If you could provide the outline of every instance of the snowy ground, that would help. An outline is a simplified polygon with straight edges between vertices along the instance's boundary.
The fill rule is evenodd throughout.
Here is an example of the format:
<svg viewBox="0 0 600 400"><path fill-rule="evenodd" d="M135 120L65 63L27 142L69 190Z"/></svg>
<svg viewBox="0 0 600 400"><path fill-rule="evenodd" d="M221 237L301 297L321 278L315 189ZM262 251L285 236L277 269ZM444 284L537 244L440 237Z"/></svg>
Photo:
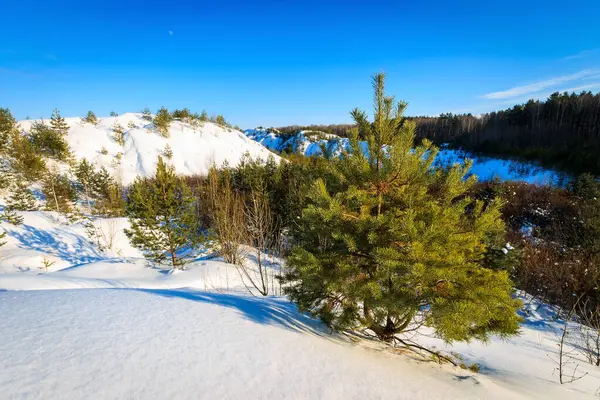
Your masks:
<svg viewBox="0 0 600 400"><path fill-rule="evenodd" d="M317 398L333 399L360 398L452 399L461 398L511 399L526 398L560 399L571 398L592 398L600 386L600 369L586 364L580 356L568 367L589 375L570 385L559 385L555 363L561 321L554 321L555 309L528 299L521 335L508 341L493 340L490 344L455 344L450 347L424 335L419 339L420 343L459 354L467 364L479 363L481 373L423 361L410 354L401 354L369 340L356 341L329 332L322 324L300 313L285 298L249 296L234 267L216 259L198 259L185 271L172 272L147 266L138 251L130 246L121 232L128 222L124 219L96 221L107 231L115 231L112 246L104 252L89 241L80 222L70 223L61 216L46 212L26 212L23 226L0 225L8 233L7 244L0 251L0 399L38 398L96 399L133 398L287 398L294 399ZM46 272L42 263L44 257L56 263Z"/></svg>

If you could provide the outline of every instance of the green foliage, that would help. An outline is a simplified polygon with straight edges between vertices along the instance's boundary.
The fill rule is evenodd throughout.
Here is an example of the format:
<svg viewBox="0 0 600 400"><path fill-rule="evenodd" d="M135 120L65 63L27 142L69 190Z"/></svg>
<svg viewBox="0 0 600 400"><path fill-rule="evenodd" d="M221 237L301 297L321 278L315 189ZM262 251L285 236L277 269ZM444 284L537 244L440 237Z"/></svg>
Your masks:
<svg viewBox="0 0 600 400"><path fill-rule="evenodd" d="M308 203L293 233L297 245L288 259L288 271L284 279L287 294L304 310L311 311L332 327L340 329L368 328L383 340L392 340L394 336L410 329L417 315L445 341L478 339L486 341L491 334L507 336L517 333L519 318L516 313L520 302L511 298L512 284L507 273L486 268L481 263L486 251L486 239L504 230L500 215L501 202L493 201L486 205L470 198L467 193L476 179L465 179L469 166L455 166L445 171L431 167L438 150L427 140L413 150L415 125L402 117L406 104L384 94L384 75L374 76L374 120L370 122L363 111L355 110L350 112L358 127L351 134L351 153L328 161L331 176L330 180L316 179L308 193ZM368 143L368 155L361 151L359 137Z"/></svg>
<svg viewBox="0 0 600 400"><path fill-rule="evenodd" d="M83 195L88 206L88 210L98 214L110 216L121 216L124 212L124 201L122 197L122 188L117 184L104 167L97 172L93 167L84 157L75 169L75 175L77 179L77 191Z"/></svg>
<svg viewBox="0 0 600 400"><path fill-rule="evenodd" d="M571 232L576 236L570 241L572 245L581 246L586 252L598 255L600 252L600 183L593 175L585 173L579 176L572 181L568 189L570 193L579 200L578 208L579 216L578 220L579 226Z"/></svg>
<svg viewBox="0 0 600 400"><path fill-rule="evenodd" d="M149 260L158 263L169 260L173 268L182 268L189 261L190 255L180 253L188 247L193 248L197 247L203 237L200 232L200 228L195 209L196 202L184 180L176 176L173 168L166 165L159 156L157 169L154 179L147 179L137 178L130 188L127 199L126 212L131 224L131 228L125 231L133 245L141 249Z"/></svg>
<svg viewBox="0 0 600 400"><path fill-rule="evenodd" d="M178 119L184 121L190 118L192 115L191 111L187 108L183 108L182 110L177 109L172 112L172 115L173 119Z"/></svg>
<svg viewBox="0 0 600 400"><path fill-rule="evenodd" d="M3 230L4 231L0 232L0 247L4 246L6 243L7 242L3 240L6 238L6 232Z"/></svg>
<svg viewBox="0 0 600 400"><path fill-rule="evenodd" d="M46 165L40 153L28 138L17 133L12 137L11 144L12 142L11 164L15 172L23 176L23 178L29 181L33 181L38 179L46 172Z"/></svg>
<svg viewBox="0 0 600 400"><path fill-rule="evenodd" d="M160 132L163 137L169 137L169 127L173 119L173 118L167 109L163 107L161 107L154 118L153 122L158 131Z"/></svg>
<svg viewBox="0 0 600 400"><path fill-rule="evenodd" d="M5 189L9 187L14 180L14 175L9 163L5 161L7 160L0 159L0 189Z"/></svg>
<svg viewBox="0 0 600 400"><path fill-rule="evenodd" d="M69 146L60 131L54 129L50 126L46 125L43 121L33 123L29 136L32 144L38 151L47 156L62 161L66 161L71 157Z"/></svg>
<svg viewBox="0 0 600 400"><path fill-rule="evenodd" d="M82 122L87 123L89 123L93 125L97 125L98 121L97 117L93 111L88 111L88 112L84 118L82 118Z"/></svg>
<svg viewBox="0 0 600 400"><path fill-rule="evenodd" d="M163 156L168 159L171 160L173 156L173 152L169 144L166 144L164 149L163 152Z"/></svg>
<svg viewBox="0 0 600 400"><path fill-rule="evenodd" d="M9 209L5 209L3 213L1 214L0 215L0 220L3 220L10 224L15 225L21 225L23 222L23 217L19 215L14 211L16 210Z"/></svg>
<svg viewBox="0 0 600 400"><path fill-rule="evenodd" d="M32 211L37 210L36 201L35 197L33 193L25 182L20 181L15 184L7 201L7 209L11 210L22 211Z"/></svg>
<svg viewBox="0 0 600 400"><path fill-rule="evenodd" d="M56 170L52 170L45 174L42 183L42 192L46 199L46 205L48 209L65 213L72 211L73 203L77 200L77 194L76 187L66 175L60 173Z"/></svg>
<svg viewBox="0 0 600 400"><path fill-rule="evenodd" d="M101 154L104 155L108 155L108 150L103 146L100 151Z"/></svg>
<svg viewBox="0 0 600 400"><path fill-rule="evenodd" d="M209 117L207 111L203 109L200 115L200 118L199 118L201 122L205 122L209 120Z"/></svg>
<svg viewBox="0 0 600 400"><path fill-rule="evenodd" d="M222 115L217 115L214 121L217 125L219 125L223 127L231 127L231 126L225 119Z"/></svg>
<svg viewBox="0 0 600 400"><path fill-rule="evenodd" d="M112 128L114 141L115 140L119 145L123 146L124 144L124 138L123 133L124 135L124 129L119 123L115 123Z"/></svg>
<svg viewBox="0 0 600 400"><path fill-rule="evenodd" d="M17 123L13 116L8 108L0 108L0 154L4 154L8 152L11 137L15 135L17 130Z"/></svg>
<svg viewBox="0 0 600 400"><path fill-rule="evenodd" d="M52 114L51 116L51 120L50 125L51 129L61 135L65 135L68 133L69 127L65 120L60 114L59 110L55 109Z"/></svg>
<svg viewBox="0 0 600 400"><path fill-rule="evenodd" d="M142 111L142 119L146 120L147 121L152 121L152 115L150 109L147 107L145 107Z"/></svg>
<svg viewBox="0 0 600 400"><path fill-rule="evenodd" d="M108 114L112 117L117 117L118 115L118 113L114 111L112 111Z"/></svg>

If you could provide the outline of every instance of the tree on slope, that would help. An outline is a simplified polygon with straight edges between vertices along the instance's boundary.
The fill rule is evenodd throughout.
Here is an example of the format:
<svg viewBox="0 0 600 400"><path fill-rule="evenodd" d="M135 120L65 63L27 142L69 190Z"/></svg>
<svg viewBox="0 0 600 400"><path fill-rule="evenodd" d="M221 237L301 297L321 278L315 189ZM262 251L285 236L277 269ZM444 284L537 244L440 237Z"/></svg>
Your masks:
<svg viewBox="0 0 600 400"><path fill-rule="evenodd" d="M69 127L65 120L60 114L59 110L55 109L52 114L51 116L51 120L50 125L53 130L58 133L62 135L66 135L68 133Z"/></svg>
<svg viewBox="0 0 600 400"><path fill-rule="evenodd" d="M55 169L54 169L45 174L42 183L42 192L46 198L46 204L48 209L60 212L69 212L72 210L73 204L77 199L77 195L75 186L66 175L60 173Z"/></svg>
<svg viewBox="0 0 600 400"><path fill-rule="evenodd" d="M4 246L6 243L7 242L3 240L6 238L6 233L7 232L3 231L1 232L0 233L0 247Z"/></svg>
<svg viewBox="0 0 600 400"><path fill-rule="evenodd" d="M297 244L288 260L288 272L284 279L287 294L304 310L311 311L332 327L340 329L367 329L384 341L403 340L398 335L420 323L432 327L438 336L448 342L473 339L486 340L490 334L511 335L517 333L519 318L516 313L519 303L511 297L512 285L506 272L483 268L486 238L503 230L498 201L485 205L468 197L467 191L475 182L475 178L464 179L469 166L454 166L446 171L431 167L438 150L427 140L413 150L415 125L402 117L406 104L384 94L384 74L374 76L374 119L371 123L364 112L355 109L351 114L358 127L351 133L351 151L341 158L328 161L336 179L317 180L308 194L309 202L293 234ZM364 154L359 143L359 137L368 143L368 154Z"/></svg>
<svg viewBox="0 0 600 400"><path fill-rule="evenodd" d="M132 228L125 231L133 245L141 249L149 260L158 263L168 260L174 268L182 268L190 259L188 255L181 254L188 246L192 249L198 246L203 238L195 211L196 201L184 180L176 175L174 169L166 165L159 156L157 169L154 179L137 178L130 188L127 201L126 210Z"/></svg>
<svg viewBox="0 0 600 400"><path fill-rule="evenodd" d="M7 200L7 209L11 210L24 211L33 211L37 209L35 196L24 181L20 181L15 184L11 194Z"/></svg>
<svg viewBox="0 0 600 400"><path fill-rule="evenodd" d="M44 121L41 121L33 123L29 137L34 147L44 154L57 160L66 161L71 155L69 146L64 137L60 132L49 126Z"/></svg>
<svg viewBox="0 0 600 400"><path fill-rule="evenodd" d="M0 155L8 152L10 140L15 133L17 128L17 124L15 119L10 112L9 108L0 108Z"/></svg>
<svg viewBox="0 0 600 400"><path fill-rule="evenodd" d="M169 136L169 126L173 120L172 116L166 108L161 107L154 118L153 122L155 126L162 136L167 137Z"/></svg>
<svg viewBox="0 0 600 400"><path fill-rule="evenodd" d="M88 111L88 112L84 118L82 118L83 122L92 124L93 125L97 125L98 121L97 117L93 111Z"/></svg>

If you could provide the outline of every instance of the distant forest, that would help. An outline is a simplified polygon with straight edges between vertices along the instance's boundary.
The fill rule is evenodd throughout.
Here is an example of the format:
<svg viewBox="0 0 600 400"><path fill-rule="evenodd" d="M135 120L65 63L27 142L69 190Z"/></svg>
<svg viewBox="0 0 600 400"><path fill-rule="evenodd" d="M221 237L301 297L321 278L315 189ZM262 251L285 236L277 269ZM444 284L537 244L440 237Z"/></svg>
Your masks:
<svg viewBox="0 0 600 400"><path fill-rule="evenodd" d="M466 150L492 155L516 156L540 161L546 165L574 172L590 172L600 176L600 95L589 92L575 93L560 93L556 92L545 101L532 100L505 110L475 116L471 114L443 114L438 117L409 117L417 123L417 140L428 138L437 144L448 143L453 147L460 147ZM304 127L294 126L279 128L282 132L287 133L301 129L313 129L344 136L353 125L313 125Z"/></svg>

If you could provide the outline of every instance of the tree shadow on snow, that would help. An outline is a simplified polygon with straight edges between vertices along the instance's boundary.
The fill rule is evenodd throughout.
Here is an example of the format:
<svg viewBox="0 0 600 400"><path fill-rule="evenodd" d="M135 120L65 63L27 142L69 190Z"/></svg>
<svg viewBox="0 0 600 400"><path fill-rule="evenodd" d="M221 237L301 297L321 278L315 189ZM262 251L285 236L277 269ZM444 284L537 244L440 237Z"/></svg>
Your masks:
<svg viewBox="0 0 600 400"><path fill-rule="evenodd" d="M42 230L29 225L24 225L20 226L20 232L16 230L7 230L7 234L20 242L18 246L25 249L34 250L53 255L58 257L73 264L87 263L102 260L103 256L91 243L80 236L64 232L54 234L50 231ZM60 238L64 240L56 240Z"/></svg>
<svg viewBox="0 0 600 400"><path fill-rule="evenodd" d="M329 328L319 321L299 312L295 304L284 300L266 297L252 297L245 295L237 295L221 293L205 292L186 290L152 289L135 289L143 292L168 297L176 297L188 300L212 304L230 308L237 310L247 319L256 323L268 325L279 326L294 331L313 334L319 336L333 338L334 336Z"/></svg>

